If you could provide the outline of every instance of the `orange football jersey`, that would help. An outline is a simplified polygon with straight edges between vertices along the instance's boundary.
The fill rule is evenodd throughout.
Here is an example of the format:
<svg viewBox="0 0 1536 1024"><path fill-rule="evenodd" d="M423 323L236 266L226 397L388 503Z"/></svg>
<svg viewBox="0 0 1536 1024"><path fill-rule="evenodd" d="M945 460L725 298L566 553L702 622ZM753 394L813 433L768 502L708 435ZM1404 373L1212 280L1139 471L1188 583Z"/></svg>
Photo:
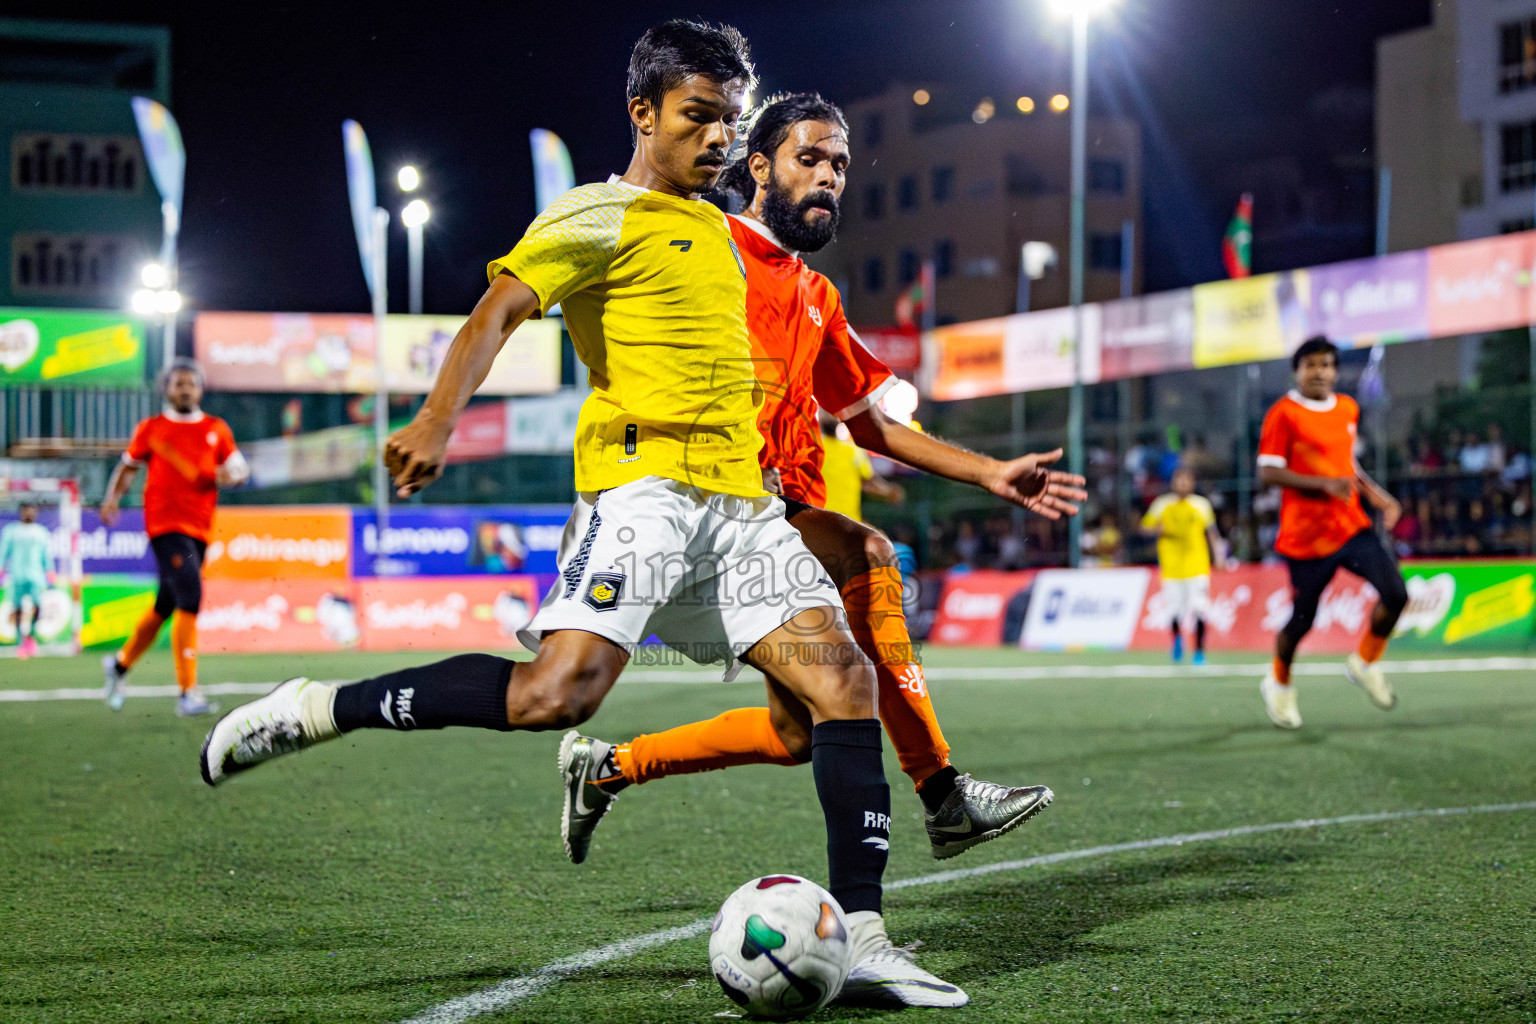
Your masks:
<svg viewBox="0 0 1536 1024"><path fill-rule="evenodd" d="M1264 420L1257 459L1260 466L1285 467L1298 474L1353 479L1357 473L1354 454L1359 416L1358 404L1349 396L1336 394L1329 401L1312 401L1293 390L1273 406ZM1283 488L1280 527L1275 546L1277 553L1292 559L1313 559L1331 556L1356 534L1372 526L1355 493L1346 502L1324 492Z"/></svg>
<svg viewBox="0 0 1536 1024"><path fill-rule="evenodd" d="M217 499L216 470L237 451L230 427L220 418L198 412L185 416L166 412L139 422L123 459L128 465L148 466L144 492L146 531L151 538L174 532L205 541L209 538Z"/></svg>
<svg viewBox="0 0 1536 1024"><path fill-rule="evenodd" d="M756 372L764 394L757 424L766 442L759 455L762 467L779 469L785 495L814 506L822 506L826 497L822 468L824 454L816 415L818 406L843 421L869 408L896 382L891 370L864 347L848 324L838 292L831 282L775 242L757 222L730 216L730 227L745 267L747 282L747 318Z"/></svg>

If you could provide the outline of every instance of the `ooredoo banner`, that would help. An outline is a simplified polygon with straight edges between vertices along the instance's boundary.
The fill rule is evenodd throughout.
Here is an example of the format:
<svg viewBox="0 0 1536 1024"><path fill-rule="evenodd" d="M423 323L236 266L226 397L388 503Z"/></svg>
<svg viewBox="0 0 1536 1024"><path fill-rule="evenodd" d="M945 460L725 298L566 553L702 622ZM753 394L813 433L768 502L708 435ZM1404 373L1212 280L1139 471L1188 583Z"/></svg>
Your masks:
<svg viewBox="0 0 1536 1024"><path fill-rule="evenodd" d="M352 529L350 508L346 506L222 506L216 512L203 572L206 580L260 581L277 579L346 580L351 576Z"/></svg>
<svg viewBox="0 0 1536 1024"><path fill-rule="evenodd" d="M992 646L1017 639L1017 628L1022 625L1024 608L1030 585L1037 574L1033 571L1016 571L976 570L971 572L951 574L945 578L936 614L929 633L930 641L942 644ZM1006 634L1010 608L1016 620L1015 635L1011 638Z"/></svg>

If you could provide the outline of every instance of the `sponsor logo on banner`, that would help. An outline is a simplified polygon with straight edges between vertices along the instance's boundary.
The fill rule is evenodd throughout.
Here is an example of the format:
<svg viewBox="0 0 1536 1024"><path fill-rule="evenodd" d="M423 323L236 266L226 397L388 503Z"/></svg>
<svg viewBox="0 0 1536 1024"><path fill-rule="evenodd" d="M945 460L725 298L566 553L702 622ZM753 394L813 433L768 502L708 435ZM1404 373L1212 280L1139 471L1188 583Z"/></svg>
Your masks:
<svg viewBox="0 0 1536 1024"><path fill-rule="evenodd" d="M1282 358L1314 332L1310 312L1311 281L1308 270L1300 270L1197 285L1193 289L1194 326L1193 361L1196 368Z"/></svg>
<svg viewBox="0 0 1536 1024"><path fill-rule="evenodd" d="M1423 339L1430 333L1427 294L1428 258L1422 250L1323 266L1312 270L1312 332L1324 334L1343 347L1365 347L1376 343Z"/></svg>
<svg viewBox="0 0 1536 1024"><path fill-rule="evenodd" d="M944 644L967 645L997 645L1005 641L1005 623L1009 603L1028 589L1035 576L1033 571L1010 572L991 570L976 570L966 573L949 575L945 579L936 615L929 634L930 641Z"/></svg>
<svg viewBox="0 0 1536 1024"><path fill-rule="evenodd" d="M1129 647L1134 636L1152 574L1145 568L1083 570L1043 570L1036 576L1021 641L1024 648L1040 650L1095 649L1122 650Z"/></svg>
<svg viewBox="0 0 1536 1024"><path fill-rule="evenodd" d="M1536 261L1536 232L1519 234L1440 246L1428 250L1428 318L1431 335L1440 336L1497 329L1530 323L1536 310L1536 290L1532 286L1533 265Z"/></svg>
<svg viewBox="0 0 1536 1024"><path fill-rule="evenodd" d="M357 509L352 513L356 576L457 576L517 572L550 573L557 571L556 554L569 512L569 506L469 506L461 507L411 507L391 509L388 528L380 534L372 509Z"/></svg>
<svg viewBox="0 0 1536 1024"><path fill-rule="evenodd" d="M60 310L0 307L0 385L27 383L63 383L89 385L126 386L143 384L145 368L145 327L140 321L120 314L82 310Z"/></svg>
<svg viewBox="0 0 1536 1024"><path fill-rule="evenodd" d="M1188 288L1175 291L1126 299L1105 303L1103 307L1102 346L1102 377L1107 380L1193 368L1193 294Z"/></svg>
<svg viewBox="0 0 1536 1024"><path fill-rule="evenodd" d="M935 357L926 361L921 390L935 400L949 400L1071 385L1078 367L1073 344L1076 317L1069 307L940 327L928 333L925 343ZM1082 381L1092 383L1100 380L1100 334L1102 307L1096 304L1082 306Z"/></svg>
<svg viewBox="0 0 1536 1024"><path fill-rule="evenodd" d="M265 507L255 506L228 506L217 509L203 573L207 579L252 580L305 578L346 580L350 575L352 526L350 509L344 506Z"/></svg>
<svg viewBox="0 0 1536 1024"><path fill-rule="evenodd" d="M916 370L922 362L922 342L920 333L915 329L905 329L892 326L875 328L860 328L852 334L868 351L894 372L908 372Z"/></svg>
<svg viewBox="0 0 1536 1024"><path fill-rule="evenodd" d="M201 313L194 320L194 351L205 371L208 385L213 390L348 393L373 392L376 384L376 350L372 317L336 314Z"/></svg>
<svg viewBox="0 0 1536 1024"><path fill-rule="evenodd" d="M520 575L503 577L482 576L440 579L387 579L361 580L356 583L363 649L372 650L498 650L519 649L515 633L529 623L538 607L537 585L531 576Z"/></svg>
<svg viewBox="0 0 1536 1024"><path fill-rule="evenodd" d="M1435 633L1451 610L1456 593L1455 577L1448 573L1440 573L1431 577L1411 576L1405 581L1409 599L1394 629L1394 638L1413 632L1422 637Z"/></svg>
<svg viewBox="0 0 1536 1024"><path fill-rule="evenodd" d="M262 581L211 579L205 584L202 610L198 614L199 646L204 653L293 652L340 651L356 645L357 630L348 626L345 610L351 608L349 581L271 579Z"/></svg>

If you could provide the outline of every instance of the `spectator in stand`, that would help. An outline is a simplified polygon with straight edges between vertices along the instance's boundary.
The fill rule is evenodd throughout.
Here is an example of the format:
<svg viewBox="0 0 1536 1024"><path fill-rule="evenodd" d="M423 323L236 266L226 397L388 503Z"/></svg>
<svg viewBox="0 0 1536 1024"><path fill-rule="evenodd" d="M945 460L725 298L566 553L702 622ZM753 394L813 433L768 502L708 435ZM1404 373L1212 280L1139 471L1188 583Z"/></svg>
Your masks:
<svg viewBox="0 0 1536 1024"><path fill-rule="evenodd" d="M968 520L963 519L958 522L954 548L960 564L968 568L976 568L981 552L982 539L972 523Z"/></svg>
<svg viewBox="0 0 1536 1024"><path fill-rule="evenodd" d="M1487 429L1488 471L1497 474L1502 474L1506 467L1507 457L1507 450L1500 425L1496 423L1489 423Z"/></svg>
<svg viewBox="0 0 1536 1024"><path fill-rule="evenodd" d="M1003 570L1016 570L1024 567L1026 558L1024 537L1012 522L1007 522L1006 527L997 537L997 547L996 568Z"/></svg>
<svg viewBox="0 0 1536 1024"><path fill-rule="evenodd" d="M1507 462L1501 474L1501 482L1513 489L1515 484L1531 479L1531 460L1529 454L1522 452L1517 452L1508 458Z"/></svg>
<svg viewBox="0 0 1536 1024"><path fill-rule="evenodd" d="M1394 542L1394 549L1400 558L1410 557L1416 550L1423 539L1423 524L1417 509L1423 502L1405 504L1403 514L1391 531Z"/></svg>

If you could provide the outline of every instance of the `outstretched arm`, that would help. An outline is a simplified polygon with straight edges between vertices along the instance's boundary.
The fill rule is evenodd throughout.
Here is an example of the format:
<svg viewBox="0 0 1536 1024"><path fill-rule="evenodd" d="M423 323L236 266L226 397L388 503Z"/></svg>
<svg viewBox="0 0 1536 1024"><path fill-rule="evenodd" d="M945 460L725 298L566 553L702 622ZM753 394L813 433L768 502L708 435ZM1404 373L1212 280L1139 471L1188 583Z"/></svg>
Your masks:
<svg viewBox="0 0 1536 1024"><path fill-rule="evenodd" d="M1078 503L1087 500L1084 477L1046 468L1061 458L1062 451L1026 455L1009 461L997 460L932 437L892 420L875 406L845 421L853 440L862 447L941 477L977 486L1009 501L1052 520L1078 513Z"/></svg>
<svg viewBox="0 0 1536 1024"><path fill-rule="evenodd" d="M109 526L116 526L120 516L120 501L127 494L138 471L137 465L124 461L120 461L109 478L104 498L100 507L100 514L104 523Z"/></svg>
<svg viewBox="0 0 1536 1024"><path fill-rule="evenodd" d="M487 375L497 354L513 331L539 309L539 299L531 287L506 272L497 275L453 341L431 391L410 424L393 434L385 445L384 458L401 498L408 497L441 476L448 438L460 413Z"/></svg>
<svg viewBox="0 0 1536 1024"><path fill-rule="evenodd" d="M1393 529L1401 516L1402 509L1398 500L1373 480L1356 461L1355 466L1355 479L1364 497L1376 508L1381 511L1383 518L1383 526L1388 530Z"/></svg>

